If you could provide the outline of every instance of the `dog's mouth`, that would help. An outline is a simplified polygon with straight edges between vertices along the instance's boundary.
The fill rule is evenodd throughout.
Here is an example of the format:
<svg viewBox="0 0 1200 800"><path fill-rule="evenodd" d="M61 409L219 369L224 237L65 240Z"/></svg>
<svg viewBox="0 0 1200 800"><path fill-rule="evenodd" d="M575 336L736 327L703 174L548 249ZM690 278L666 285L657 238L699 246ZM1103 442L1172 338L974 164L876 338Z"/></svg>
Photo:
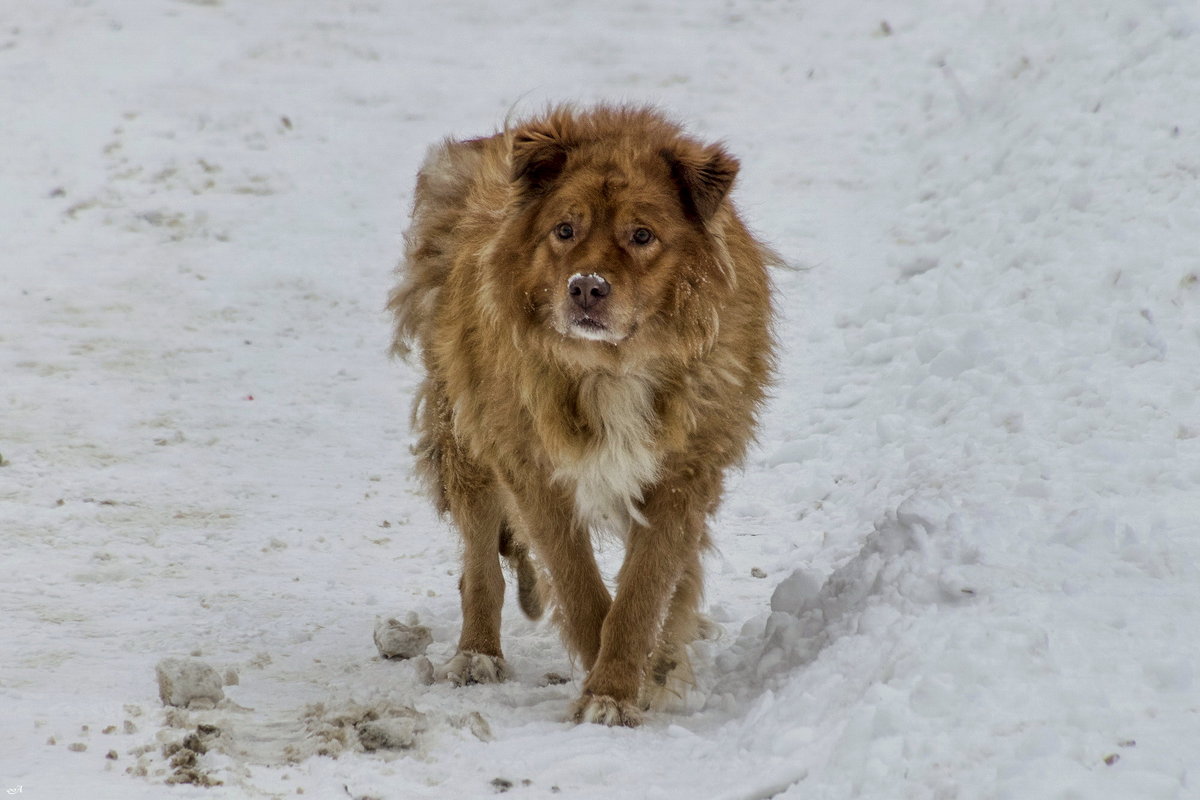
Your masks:
<svg viewBox="0 0 1200 800"><path fill-rule="evenodd" d="M572 338L606 342L615 344L623 340L625 336L613 328L605 321L587 313L573 314L569 320L564 333Z"/></svg>
<svg viewBox="0 0 1200 800"><path fill-rule="evenodd" d="M613 335L608 326L604 323L590 316L584 315L571 321L571 333L580 338L599 340L610 340Z"/></svg>

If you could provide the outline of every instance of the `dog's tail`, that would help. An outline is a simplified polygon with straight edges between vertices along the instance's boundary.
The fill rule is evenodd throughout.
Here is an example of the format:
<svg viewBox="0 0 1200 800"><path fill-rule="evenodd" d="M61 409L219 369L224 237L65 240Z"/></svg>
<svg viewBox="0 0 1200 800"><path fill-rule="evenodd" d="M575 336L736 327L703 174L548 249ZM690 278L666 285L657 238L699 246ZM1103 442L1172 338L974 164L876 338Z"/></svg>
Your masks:
<svg viewBox="0 0 1200 800"><path fill-rule="evenodd" d="M407 357L415 346L423 347L427 342L440 291L449 275L454 247L450 246L461 223L467 197L479 171L487 139L460 141L448 140L431 148L418 175L414 194L410 226L405 234L405 255L397 270L400 281L389 297L387 308L394 316L394 330L391 351L394 356Z"/></svg>
<svg viewBox="0 0 1200 800"><path fill-rule="evenodd" d="M506 559L516 576L517 580L519 606L525 615L532 620L540 619L544 612L546 604L544 594L547 585L540 575L540 569L533 559L526 545L517 540L508 526L504 525L501 529L499 553Z"/></svg>

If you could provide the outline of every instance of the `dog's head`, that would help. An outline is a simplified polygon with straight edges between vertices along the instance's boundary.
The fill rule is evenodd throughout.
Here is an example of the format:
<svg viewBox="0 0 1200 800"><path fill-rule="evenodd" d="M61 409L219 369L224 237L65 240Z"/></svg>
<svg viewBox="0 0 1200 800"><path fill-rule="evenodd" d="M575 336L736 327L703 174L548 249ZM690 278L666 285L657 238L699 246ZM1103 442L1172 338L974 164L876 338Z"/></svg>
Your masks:
<svg viewBox="0 0 1200 800"><path fill-rule="evenodd" d="M493 289L523 310L526 321L574 342L621 347L648 328L674 328L692 336L715 337L715 319L713 303L734 285L733 267L717 221L739 166L719 145L705 145L683 135L680 129L650 110L605 108L578 115L561 108L510 133L512 202L498 248L506 286Z"/></svg>

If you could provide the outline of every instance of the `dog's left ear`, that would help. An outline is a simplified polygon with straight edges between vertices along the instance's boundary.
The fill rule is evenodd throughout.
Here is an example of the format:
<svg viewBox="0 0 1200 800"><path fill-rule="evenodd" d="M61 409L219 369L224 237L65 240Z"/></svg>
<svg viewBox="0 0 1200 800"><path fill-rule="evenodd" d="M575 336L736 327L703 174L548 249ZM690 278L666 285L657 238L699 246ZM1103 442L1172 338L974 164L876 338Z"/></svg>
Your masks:
<svg viewBox="0 0 1200 800"><path fill-rule="evenodd" d="M739 162L719 145L715 144L705 146L686 144L680 147L663 150L662 154L670 166L672 176L679 187L685 210L706 222L716 213L731 187L739 169Z"/></svg>
<svg viewBox="0 0 1200 800"><path fill-rule="evenodd" d="M561 173L565 166L571 143L565 120L561 115L555 114L543 120L529 124L515 131L513 135L510 180L535 194L544 191Z"/></svg>

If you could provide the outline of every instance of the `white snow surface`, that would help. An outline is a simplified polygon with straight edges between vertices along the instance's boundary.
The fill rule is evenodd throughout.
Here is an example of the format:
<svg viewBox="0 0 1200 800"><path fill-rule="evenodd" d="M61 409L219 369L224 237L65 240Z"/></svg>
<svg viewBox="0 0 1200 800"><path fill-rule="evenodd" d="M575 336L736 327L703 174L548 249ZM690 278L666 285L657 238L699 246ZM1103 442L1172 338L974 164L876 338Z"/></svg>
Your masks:
<svg viewBox="0 0 1200 800"><path fill-rule="evenodd" d="M471 798L771 798L1197 798L1200 787L1200 23L1196 4L1169 0L924 0L854 3L723 0L414 3L362 0L4 0L0 23L0 559L5 579L0 677L0 790L27 798ZM757 447L716 516L705 607L726 633L696 647L697 685L680 711L651 714L639 730L570 725L565 714L581 683L552 626L523 620L510 590L503 632L513 680L496 686L428 686L429 662L381 660L371 638L378 619L416 617L432 631L434 664L451 656L459 627L456 536L433 512L412 474L407 419L415 369L386 359L390 324L383 310L422 152L445 135L479 135L554 101L654 102L742 158L736 198L747 219L794 267L776 271L781 369ZM166 658L197 658L228 677L217 709L164 709L154 667ZM162 750L208 724L195 769L219 786L163 785L176 772ZM406 748L365 750L347 726L374 717L372 741Z"/></svg>

